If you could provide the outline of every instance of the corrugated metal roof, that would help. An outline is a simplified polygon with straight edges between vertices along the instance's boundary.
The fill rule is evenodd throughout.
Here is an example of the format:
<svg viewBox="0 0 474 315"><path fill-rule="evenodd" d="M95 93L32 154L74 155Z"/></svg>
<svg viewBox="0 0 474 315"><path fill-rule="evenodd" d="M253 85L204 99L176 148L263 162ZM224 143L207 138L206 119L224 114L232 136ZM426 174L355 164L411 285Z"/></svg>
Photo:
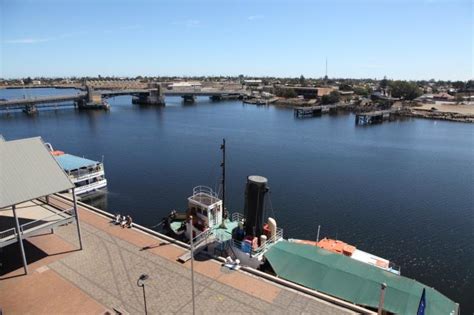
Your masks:
<svg viewBox="0 0 474 315"><path fill-rule="evenodd" d="M349 257L331 252L311 245L299 244L285 241L281 241L270 247L265 256L278 277L291 281L310 288L361 305L378 308L380 293L380 284L387 283L384 305L384 310L397 314L416 314L423 289L426 288L426 314L457 314L458 306L452 301L434 289L412 279L407 278L355 260Z"/></svg>
<svg viewBox="0 0 474 315"><path fill-rule="evenodd" d="M63 154L61 155L55 156L56 161L57 161L62 168L67 171L78 169L83 167L94 166L100 162L95 161L80 157L68 154Z"/></svg>
<svg viewBox="0 0 474 315"><path fill-rule="evenodd" d="M0 141L0 208L6 207L40 197L66 190L74 187L73 184L50 153L49 153L40 137L9 141Z"/></svg>

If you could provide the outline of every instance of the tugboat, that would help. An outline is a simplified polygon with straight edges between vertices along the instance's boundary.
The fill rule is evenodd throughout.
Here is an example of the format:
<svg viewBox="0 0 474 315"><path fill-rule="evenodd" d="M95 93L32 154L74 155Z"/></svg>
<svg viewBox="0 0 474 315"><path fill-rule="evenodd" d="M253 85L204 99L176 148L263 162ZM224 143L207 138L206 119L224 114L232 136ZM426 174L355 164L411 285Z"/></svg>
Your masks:
<svg viewBox="0 0 474 315"><path fill-rule="evenodd" d="M241 264L258 269L264 262L264 254L272 245L283 239L283 230L277 227L275 218L269 218L264 223L264 214L266 195L269 190L266 177L254 175L247 178L244 215L234 212L229 218L225 206L225 139L221 147L223 151L223 161L221 165L223 170L222 182L223 188L222 201L211 188L204 186L198 186L193 189L193 193L188 199L188 210L184 213L178 213L175 209L163 220L165 232L172 237L185 241L193 240L194 247L206 246L208 251L225 257L229 256L239 260Z"/></svg>

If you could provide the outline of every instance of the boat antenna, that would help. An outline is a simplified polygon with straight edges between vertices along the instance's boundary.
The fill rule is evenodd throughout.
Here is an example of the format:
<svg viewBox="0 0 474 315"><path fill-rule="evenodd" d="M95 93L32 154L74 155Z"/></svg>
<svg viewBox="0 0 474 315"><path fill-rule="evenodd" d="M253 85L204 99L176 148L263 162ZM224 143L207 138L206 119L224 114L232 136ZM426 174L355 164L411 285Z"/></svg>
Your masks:
<svg viewBox="0 0 474 315"><path fill-rule="evenodd" d="M317 234L316 242L319 242L320 232L321 225L318 225Z"/></svg>
<svg viewBox="0 0 474 315"><path fill-rule="evenodd" d="M228 216L226 208L225 197L226 197L225 192L225 181L226 169L225 165L226 159L226 144L225 139L224 137L221 145L220 148L222 151L222 160L221 164L222 172L222 177L221 181L222 189L222 202L224 214L224 218L227 218Z"/></svg>

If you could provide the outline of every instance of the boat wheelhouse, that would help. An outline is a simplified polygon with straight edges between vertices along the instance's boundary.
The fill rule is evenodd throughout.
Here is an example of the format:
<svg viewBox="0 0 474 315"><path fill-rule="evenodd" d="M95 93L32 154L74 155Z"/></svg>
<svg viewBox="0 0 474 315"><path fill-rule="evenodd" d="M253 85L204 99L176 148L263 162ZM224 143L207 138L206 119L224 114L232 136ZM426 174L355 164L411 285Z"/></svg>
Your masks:
<svg viewBox="0 0 474 315"><path fill-rule="evenodd" d="M184 236L186 240L191 240L191 234L193 238L206 231L214 229L222 224L223 220L223 210L222 201L218 196L210 187L204 186L196 186L193 190L193 194L188 199L188 207L186 213L178 213L174 209L166 219L165 225L168 229L171 235L176 236Z"/></svg>
<svg viewBox="0 0 474 315"><path fill-rule="evenodd" d="M223 221L223 213L222 200L219 199L217 193L207 186L198 186L193 189L193 195L188 198L188 218L192 218L192 222L190 219L187 223L186 236L189 239L210 229L214 229L220 226Z"/></svg>
<svg viewBox="0 0 474 315"><path fill-rule="evenodd" d="M64 151L54 150L50 143L44 143L57 162L75 185L75 191L76 195L79 195L93 192L104 188L107 186L107 182L104 169L103 162L96 161L73 155L62 152Z"/></svg>

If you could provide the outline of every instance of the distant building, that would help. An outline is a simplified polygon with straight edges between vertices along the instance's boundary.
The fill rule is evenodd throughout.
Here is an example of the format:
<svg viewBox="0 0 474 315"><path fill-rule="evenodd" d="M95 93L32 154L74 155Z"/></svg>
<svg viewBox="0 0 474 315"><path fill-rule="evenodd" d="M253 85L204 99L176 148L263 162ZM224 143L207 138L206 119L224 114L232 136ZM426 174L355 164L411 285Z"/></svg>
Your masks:
<svg viewBox="0 0 474 315"><path fill-rule="evenodd" d="M455 97L447 93L438 93L433 95L433 99L436 101L454 101L455 99Z"/></svg>
<svg viewBox="0 0 474 315"><path fill-rule="evenodd" d="M32 80L32 85L41 85L41 81L39 80Z"/></svg>
<svg viewBox="0 0 474 315"><path fill-rule="evenodd" d="M174 82L169 85L168 86L169 89L176 90L191 90L200 89L202 85L200 82Z"/></svg>
<svg viewBox="0 0 474 315"><path fill-rule="evenodd" d="M331 92L339 90L334 87L317 87L317 94L320 98L321 97L325 95L329 95Z"/></svg>
<svg viewBox="0 0 474 315"><path fill-rule="evenodd" d="M262 80L258 79L252 80L253 79L248 79L243 81L244 85L249 86L258 86L262 85Z"/></svg>
<svg viewBox="0 0 474 315"><path fill-rule="evenodd" d="M414 99L414 101L426 103L434 103L433 94L429 93L425 94L424 94Z"/></svg>
<svg viewBox="0 0 474 315"><path fill-rule="evenodd" d="M278 88L285 89L292 89L299 96L303 96L305 100L306 99L315 99L322 96L327 95L333 91L339 90L335 87L312 87L290 86L277 86Z"/></svg>

